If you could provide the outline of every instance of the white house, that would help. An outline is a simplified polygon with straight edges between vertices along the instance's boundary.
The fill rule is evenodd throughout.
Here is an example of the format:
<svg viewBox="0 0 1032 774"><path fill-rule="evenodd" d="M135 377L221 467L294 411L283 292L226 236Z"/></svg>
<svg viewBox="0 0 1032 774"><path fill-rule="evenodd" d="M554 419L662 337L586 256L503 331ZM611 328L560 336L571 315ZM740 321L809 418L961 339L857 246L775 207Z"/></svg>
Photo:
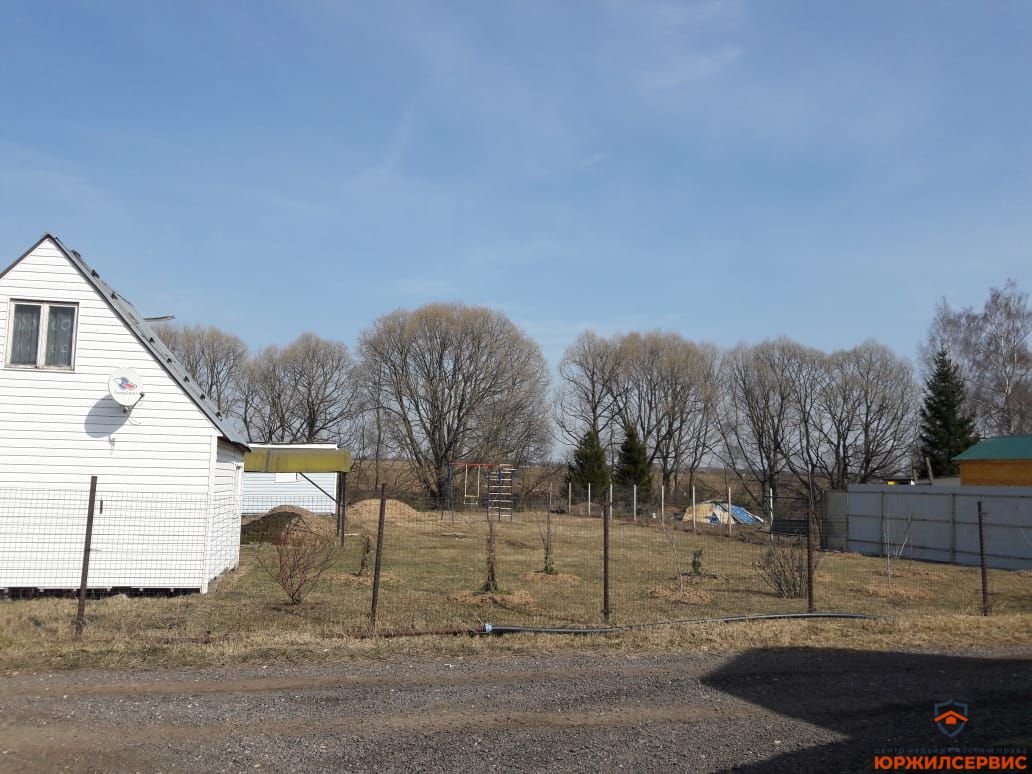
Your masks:
<svg viewBox="0 0 1032 774"><path fill-rule="evenodd" d="M262 513L279 505L296 505L317 513L334 514L336 507L335 500L338 474L334 472L302 473L270 473L245 471L243 479L243 513ZM338 450L338 445L331 443L294 444L261 444L251 443L251 448L256 451L264 449L294 451L318 450Z"/></svg>
<svg viewBox="0 0 1032 774"><path fill-rule="evenodd" d="M83 259L48 233L0 275L0 589L63 589L79 587L90 476L99 477L89 577L90 589L207 589L209 581L238 563L243 455L248 449L246 436L220 413L132 305L109 286ZM129 368L139 376L140 401L128 410L114 400L108 386L113 370Z"/></svg>

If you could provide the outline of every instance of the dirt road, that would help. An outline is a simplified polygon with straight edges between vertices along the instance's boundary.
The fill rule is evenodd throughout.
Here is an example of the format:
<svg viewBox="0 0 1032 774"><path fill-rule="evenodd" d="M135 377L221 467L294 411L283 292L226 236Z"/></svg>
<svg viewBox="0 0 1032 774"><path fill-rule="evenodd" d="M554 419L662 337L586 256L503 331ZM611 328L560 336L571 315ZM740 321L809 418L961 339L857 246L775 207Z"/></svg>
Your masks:
<svg viewBox="0 0 1032 774"><path fill-rule="evenodd" d="M728 657L703 653L640 657L571 654L515 659L469 659L200 671L76 672L0 677L0 770L7 771L532 771L722 771L736 766L745 771L869 771L877 748L1032 747L1032 652L974 657L797 649L748 651ZM969 704L970 722L956 739L948 740L931 721L934 704L952 699Z"/></svg>

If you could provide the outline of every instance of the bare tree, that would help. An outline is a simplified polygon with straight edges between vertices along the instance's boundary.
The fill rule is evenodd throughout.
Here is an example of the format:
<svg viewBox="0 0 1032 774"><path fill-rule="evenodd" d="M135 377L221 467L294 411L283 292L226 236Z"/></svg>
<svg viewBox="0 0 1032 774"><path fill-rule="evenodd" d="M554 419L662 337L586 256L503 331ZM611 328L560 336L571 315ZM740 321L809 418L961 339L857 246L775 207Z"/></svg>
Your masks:
<svg viewBox="0 0 1032 774"><path fill-rule="evenodd" d="M365 374L376 373L380 376L378 401L385 429L398 449L409 459L413 472L429 495L442 498L447 492L448 463L463 458L519 464L546 455L550 442L546 396L548 385L547 367L537 344L499 312L480 307L434 304L411 311L399 310L380 318L362 334L360 346Z"/></svg>
<svg viewBox="0 0 1032 774"><path fill-rule="evenodd" d="M619 339L619 381L615 397L623 420L636 428L646 448L648 463L658 465L664 486L670 486L679 471L687 469L691 479L711 447L717 390L715 384L717 353L715 347L698 345L675 333L650 332L645 334L631 333Z"/></svg>
<svg viewBox="0 0 1032 774"><path fill-rule="evenodd" d="M617 413L620 364L618 345L613 341L603 338L592 330L581 334L566 351L559 365L560 385L554 408L556 424L563 438L572 445L576 445L588 430L595 430L602 438L613 424Z"/></svg>
<svg viewBox="0 0 1032 774"><path fill-rule="evenodd" d="M155 327L155 331L161 339L176 356L211 401L227 416L236 412L239 400L237 380L247 361L247 348L241 338L212 327L163 324Z"/></svg>
<svg viewBox="0 0 1032 774"><path fill-rule="evenodd" d="M343 343L326 340L307 332L285 348L269 347L252 360L244 372L240 389L241 399L241 415L252 441L268 443L310 443L319 441L346 442L351 439L352 423L359 413L360 401L359 386L352 357Z"/></svg>
<svg viewBox="0 0 1032 774"><path fill-rule="evenodd" d="M751 346L740 345L726 353L721 363L722 402L718 423L722 444L721 455L725 465L733 471L756 503L762 503L768 489L777 495L780 479L786 468L791 439L792 408L794 385L790 376L792 365L800 356L800 346L784 337Z"/></svg>
<svg viewBox="0 0 1032 774"><path fill-rule="evenodd" d="M1008 435L1032 431L1032 314L1027 293L1021 291L1013 280L1008 280L1002 288L991 288L989 297L980 311L970 307L958 310L951 309L944 300L939 305L922 352L926 372L935 353L944 348L957 365L966 383L970 411L975 415L979 431L984 435Z"/></svg>

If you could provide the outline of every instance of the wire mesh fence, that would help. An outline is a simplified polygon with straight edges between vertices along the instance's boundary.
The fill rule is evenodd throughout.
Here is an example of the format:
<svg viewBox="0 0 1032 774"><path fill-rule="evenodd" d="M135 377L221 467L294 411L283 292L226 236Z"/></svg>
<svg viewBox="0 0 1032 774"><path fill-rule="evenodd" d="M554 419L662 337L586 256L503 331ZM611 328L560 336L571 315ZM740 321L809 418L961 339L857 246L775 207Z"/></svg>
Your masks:
<svg viewBox="0 0 1032 774"><path fill-rule="evenodd" d="M981 568L908 559L905 545L888 547L879 558L821 549L819 517L808 542L809 501L775 501L775 515L802 521L804 531L779 531L761 517L752 521L715 501L667 506L614 491L613 500L569 502L546 493L512 498L509 506L398 495L383 499L384 521L380 531L381 492L349 489L345 510L322 497L211 499L201 495L111 492L98 489L86 587L93 598L85 614L91 636L131 637L148 641L202 641L228 633L258 638L274 633L319 637L369 633L376 594L376 631L481 631L486 624L538 628L642 624L737 615L799 613L814 610L891 615L983 612ZM67 636L82 568L89 492L60 492L0 489L0 587L9 599L0 610L0 629L32 625L38 636ZM1032 612L1032 566L1019 570L986 570L988 600L992 613Z"/></svg>

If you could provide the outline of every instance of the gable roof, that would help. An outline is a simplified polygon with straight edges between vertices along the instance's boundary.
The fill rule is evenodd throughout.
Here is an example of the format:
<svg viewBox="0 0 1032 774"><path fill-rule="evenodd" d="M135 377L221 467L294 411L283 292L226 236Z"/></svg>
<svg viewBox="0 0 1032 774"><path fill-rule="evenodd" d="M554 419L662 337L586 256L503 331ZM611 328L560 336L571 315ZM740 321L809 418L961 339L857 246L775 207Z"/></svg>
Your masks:
<svg viewBox="0 0 1032 774"><path fill-rule="evenodd" d="M115 313L220 433L225 440L248 451L248 440L245 434L209 400L200 386L129 301L119 294L101 278L99 274L86 263L78 252L69 249L56 237L46 232L38 241L9 266L0 273L0 279L45 241L50 240L98 293Z"/></svg>
<svg viewBox="0 0 1032 774"><path fill-rule="evenodd" d="M1032 435L1014 435L989 438L979 442L952 459L959 461L1023 460L1032 460Z"/></svg>

